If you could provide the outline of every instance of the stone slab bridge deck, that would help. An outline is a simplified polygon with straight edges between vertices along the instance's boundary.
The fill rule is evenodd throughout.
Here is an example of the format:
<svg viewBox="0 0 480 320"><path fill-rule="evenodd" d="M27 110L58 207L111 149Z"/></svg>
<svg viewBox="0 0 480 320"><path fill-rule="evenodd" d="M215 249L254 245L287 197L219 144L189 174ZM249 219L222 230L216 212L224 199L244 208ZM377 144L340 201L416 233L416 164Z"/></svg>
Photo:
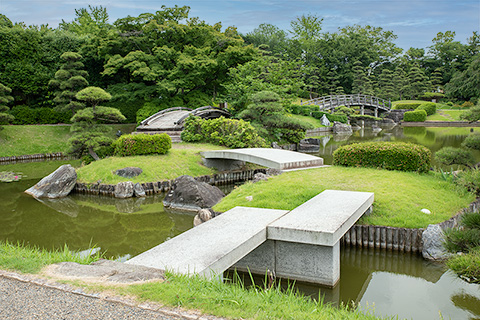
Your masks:
<svg viewBox="0 0 480 320"><path fill-rule="evenodd" d="M277 276L294 280L299 280L334 287L340 276L340 249L339 240L372 205L374 198L374 193L330 190L326 190L291 211L242 207L236 207L145 252L127 261L126 263L156 268L189 275L197 274L209 278L221 277L224 271L230 268L264 275L268 269L275 272Z"/></svg>
<svg viewBox="0 0 480 320"><path fill-rule="evenodd" d="M316 167L323 166L323 159L315 156L297 152L279 149L267 148L245 148L243 149L236 149L209 151L201 152L205 165L209 167L214 167L220 170L232 170L237 168L243 166L245 162L253 163L267 167L281 170L285 170Z"/></svg>

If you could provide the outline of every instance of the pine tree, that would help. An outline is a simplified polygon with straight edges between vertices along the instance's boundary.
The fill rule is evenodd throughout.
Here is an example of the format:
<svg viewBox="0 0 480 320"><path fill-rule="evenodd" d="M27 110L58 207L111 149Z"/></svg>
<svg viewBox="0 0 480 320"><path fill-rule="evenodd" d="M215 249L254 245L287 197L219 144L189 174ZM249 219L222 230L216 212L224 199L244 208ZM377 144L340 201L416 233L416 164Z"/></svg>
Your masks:
<svg viewBox="0 0 480 320"><path fill-rule="evenodd" d="M383 69L381 74L380 74L378 86L379 88L379 96L380 96L385 99L394 99L395 97L395 92L393 80L393 73L391 70L387 69Z"/></svg>
<svg viewBox="0 0 480 320"><path fill-rule="evenodd" d="M359 94L366 94L366 90L368 86L368 77L362 64L360 61L356 61L353 66L352 70L354 74L354 78L352 84L352 93Z"/></svg>
<svg viewBox="0 0 480 320"><path fill-rule="evenodd" d="M405 71L402 66L397 66L393 74L393 78L392 80L393 84L393 88L395 93L394 97L391 99L395 100L397 99L401 100L403 99L408 86L408 81L407 76Z"/></svg>
<svg viewBox="0 0 480 320"><path fill-rule="evenodd" d="M76 111L85 107L84 103L78 100L75 96L80 90L88 86L88 81L84 78L88 76L87 71L81 70L84 66L81 61L82 57L80 54L73 52L64 52L60 58L65 61L65 62L55 74L55 78L49 82L50 86L56 89L54 101L57 105L55 110L60 111L65 111L70 110L73 116Z"/></svg>
<svg viewBox="0 0 480 320"><path fill-rule="evenodd" d="M408 80L409 82L407 88L407 93L411 99L414 99L428 90L431 86L430 82L422 69L421 70L417 63L414 63L410 69L408 73Z"/></svg>
<svg viewBox="0 0 480 320"><path fill-rule="evenodd" d="M430 77L430 81L432 85L432 91L435 92L439 92L443 91L443 81L442 68L440 67L434 70Z"/></svg>
<svg viewBox="0 0 480 320"><path fill-rule="evenodd" d="M2 124L7 124L13 121L14 117L6 112L9 110L8 104L12 102L13 102L14 98L10 95L12 91L10 88L0 83L0 130L2 130L3 129Z"/></svg>

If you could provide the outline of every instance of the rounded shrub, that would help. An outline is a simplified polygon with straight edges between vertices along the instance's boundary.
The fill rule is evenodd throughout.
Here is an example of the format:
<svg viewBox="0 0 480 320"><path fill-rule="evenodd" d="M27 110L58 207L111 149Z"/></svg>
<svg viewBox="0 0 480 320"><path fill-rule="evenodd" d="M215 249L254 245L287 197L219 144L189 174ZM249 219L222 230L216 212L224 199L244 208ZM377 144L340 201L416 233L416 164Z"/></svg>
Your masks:
<svg viewBox="0 0 480 320"><path fill-rule="evenodd" d="M467 148L476 150L480 150L480 133L470 133L465 139L462 144L462 146Z"/></svg>
<svg viewBox="0 0 480 320"><path fill-rule="evenodd" d="M436 103L432 102L426 102L421 104L415 109L418 110L425 110L428 116L432 115L436 113Z"/></svg>
<svg viewBox="0 0 480 320"><path fill-rule="evenodd" d="M422 122L426 121L427 116L427 112L424 110L417 110L413 111L409 111L405 112L403 121L408 122Z"/></svg>
<svg viewBox="0 0 480 320"><path fill-rule="evenodd" d="M121 156L148 155L149 154L166 154L170 150L172 145L170 136L165 133L160 134L156 134L152 135L146 134L135 134L123 135L113 142L114 151L114 155Z"/></svg>
<svg viewBox="0 0 480 320"><path fill-rule="evenodd" d="M371 142L367 143L359 143L342 146L333 152L333 165L360 167L367 167L380 168L390 170L407 171L428 172L431 166L431 153L429 149L419 145L407 143L379 142Z"/></svg>
<svg viewBox="0 0 480 320"><path fill-rule="evenodd" d="M452 147L444 147L435 153L435 161L441 164L449 166L454 164L459 165L470 166L475 163L475 159L472 153L468 150Z"/></svg>
<svg viewBox="0 0 480 320"><path fill-rule="evenodd" d="M232 148L265 147L266 143L265 140L258 135L257 131L250 123L243 120L227 119L223 117L207 120L197 117L192 116L187 118L181 136L182 140L186 142L205 142Z"/></svg>

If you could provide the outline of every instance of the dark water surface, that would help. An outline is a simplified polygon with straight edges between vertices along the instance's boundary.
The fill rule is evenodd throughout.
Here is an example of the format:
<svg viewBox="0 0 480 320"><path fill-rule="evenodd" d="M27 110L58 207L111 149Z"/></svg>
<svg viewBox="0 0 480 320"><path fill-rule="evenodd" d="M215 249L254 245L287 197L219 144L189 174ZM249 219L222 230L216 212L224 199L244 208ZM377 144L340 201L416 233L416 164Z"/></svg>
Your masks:
<svg viewBox="0 0 480 320"><path fill-rule="evenodd" d="M88 251L93 247L98 248L107 257L117 258L122 261L147 250L191 228L193 224L193 216L188 214L175 214L165 212L162 204L163 196L151 196L144 199L118 199L96 196L74 195L58 200L36 200L23 192L64 163L71 163L78 166L80 162L72 160L9 165L0 165L0 171L22 172L26 175L18 182L0 183L0 241L22 242L48 249L62 249L66 243L71 250ZM415 319L480 319L480 286L466 283L442 265L424 261L420 256L362 249L341 248L341 281L333 290L297 283L297 287L306 294L316 298L320 295L328 302L335 304L355 304L367 310L374 310L376 315ZM325 158L325 163L331 163L331 153L340 145L354 141L386 140L415 142L427 146L434 152L444 146L459 146L469 132L469 128L387 128L376 134L370 129L356 131L351 137L323 136L320 155Z"/></svg>

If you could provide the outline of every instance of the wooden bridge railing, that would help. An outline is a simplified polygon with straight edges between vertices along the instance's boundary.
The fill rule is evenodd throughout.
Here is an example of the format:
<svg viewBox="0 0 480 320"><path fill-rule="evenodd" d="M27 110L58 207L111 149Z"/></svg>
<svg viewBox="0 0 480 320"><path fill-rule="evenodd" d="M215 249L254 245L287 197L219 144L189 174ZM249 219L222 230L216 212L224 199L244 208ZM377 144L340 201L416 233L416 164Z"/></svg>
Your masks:
<svg viewBox="0 0 480 320"><path fill-rule="evenodd" d="M331 109L343 105L348 107L351 106L359 106L372 107L381 109L385 111L390 111L391 107L391 102L374 96L359 94L352 94L348 95L333 95L325 96L310 100L302 103L304 105L318 105L321 110L326 109Z"/></svg>

